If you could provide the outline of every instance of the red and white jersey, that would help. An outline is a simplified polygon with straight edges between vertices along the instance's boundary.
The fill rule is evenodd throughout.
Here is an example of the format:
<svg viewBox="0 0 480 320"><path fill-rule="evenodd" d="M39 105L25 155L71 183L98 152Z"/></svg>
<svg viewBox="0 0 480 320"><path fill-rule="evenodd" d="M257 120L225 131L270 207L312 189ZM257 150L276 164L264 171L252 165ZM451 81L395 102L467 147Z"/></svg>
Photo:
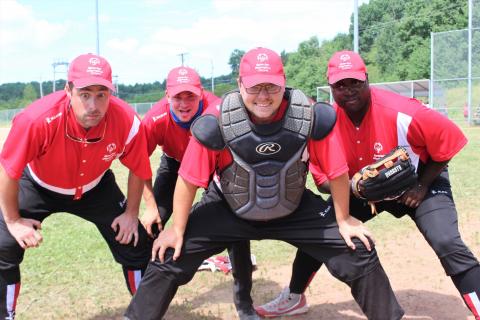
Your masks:
<svg viewBox="0 0 480 320"><path fill-rule="evenodd" d="M147 138L148 150L148 154L151 155L157 146L161 146L164 153L170 157L175 159L180 162L182 159L188 144L189 139L191 135L190 130L180 126L173 120L167 98L163 97L160 101L153 105L151 109L146 113L141 122L144 124ZM204 91L202 99L203 103L203 114L210 107L219 105L222 100L210 92Z"/></svg>
<svg viewBox="0 0 480 320"><path fill-rule="evenodd" d="M428 159L439 162L450 160L466 145L467 139L459 128L446 117L436 111L425 106L416 99L409 98L387 91L371 87L371 104L368 111L359 127L355 127L343 109L334 104L337 114L337 121L335 129L341 138L344 148L349 168L349 176L351 177L362 168L374 162L398 146L405 146L411 158L413 164L418 168L419 161L426 163Z"/></svg>
<svg viewBox="0 0 480 320"><path fill-rule="evenodd" d="M211 176L217 169L219 173L233 161L231 153L227 148L221 151L214 151L207 148L198 142L195 138L191 138L185 153L184 161L182 161L179 171L179 175L190 183L200 187L207 188ZM348 169L343 151L340 146L340 142L336 134L332 131L327 137L319 141L309 140L307 146L308 154L310 158L310 168L316 184L319 185L328 179L333 179L347 172ZM282 119L288 104L285 99L273 121L278 121ZM218 109L208 109L214 113L218 116L219 112Z"/></svg>
<svg viewBox="0 0 480 320"><path fill-rule="evenodd" d="M81 195L96 186L114 159L118 159L137 176L143 179L149 179L152 175L148 159L145 132L140 120L133 110L128 104L117 98L112 96L106 115L97 126L86 130L79 125L69 105L70 101L64 91L58 91L34 102L15 117L10 131L0 155L0 162L10 177L18 180L27 165L34 180L42 186L48 189L61 194L74 195L74 199L80 199ZM79 142L78 139L91 139L99 142L91 143Z"/></svg>

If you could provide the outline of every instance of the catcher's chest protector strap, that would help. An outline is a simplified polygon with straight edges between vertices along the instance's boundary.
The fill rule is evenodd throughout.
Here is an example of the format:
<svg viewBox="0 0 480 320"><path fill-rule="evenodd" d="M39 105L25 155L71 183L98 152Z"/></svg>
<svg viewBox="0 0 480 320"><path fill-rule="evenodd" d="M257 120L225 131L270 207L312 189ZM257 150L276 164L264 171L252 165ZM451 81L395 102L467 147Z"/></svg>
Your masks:
<svg viewBox="0 0 480 320"><path fill-rule="evenodd" d="M220 180L223 193L232 210L244 219L255 220L268 220L283 217L294 211L298 206L305 187L307 168L306 163L301 159L311 132L313 121L313 114L307 98L300 90L288 89L286 93L290 99L284 118L279 122L269 125L255 125L250 120L240 94L235 92L226 95L223 100L221 110L220 128L225 141L233 156L233 163L222 171Z"/></svg>

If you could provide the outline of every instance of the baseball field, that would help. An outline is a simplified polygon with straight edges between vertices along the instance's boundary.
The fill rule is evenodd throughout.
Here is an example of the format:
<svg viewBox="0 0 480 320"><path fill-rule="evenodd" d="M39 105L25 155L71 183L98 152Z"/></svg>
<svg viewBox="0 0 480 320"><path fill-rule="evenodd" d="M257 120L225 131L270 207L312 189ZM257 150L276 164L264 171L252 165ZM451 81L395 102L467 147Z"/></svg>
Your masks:
<svg viewBox="0 0 480 320"><path fill-rule="evenodd" d="M86 319L90 320L109 319L120 319L131 298L125 286L121 268L114 261L106 245L93 225L67 214L58 213L45 220L42 230L44 241L39 248L27 250L22 268L22 286L17 309L18 319ZM438 260L409 217L397 219L385 212L367 224L375 235L381 260L399 299L406 312L405 319L426 320L457 320L472 319L452 283L446 276ZM476 256L480 258L480 174L478 167L480 160L480 127L465 127L463 129L469 139L469 144L450 164L450 176L459 215L459 226L464 240ZM203 319L208 320L237 319L232 301L232 277L219 272L201 271L187 286L181 287L166 317L170 320L184 320ZM252 293L255 303L261 304L275 297L288 284L295 251L290 245L274 241L252 241L252 251L257 258L258 268L254 275L254 287ZM365 319L350 294L348 287L336 280L325 270L320 270L305 294L311 310L306 314L291 319L306 320ZM121 187L125 190L127 171L117 162L113 167ZM152 169L156 170L159 154L158 150L152 159ZM0 145L4 140L9 129L1 128Z"/></svg>

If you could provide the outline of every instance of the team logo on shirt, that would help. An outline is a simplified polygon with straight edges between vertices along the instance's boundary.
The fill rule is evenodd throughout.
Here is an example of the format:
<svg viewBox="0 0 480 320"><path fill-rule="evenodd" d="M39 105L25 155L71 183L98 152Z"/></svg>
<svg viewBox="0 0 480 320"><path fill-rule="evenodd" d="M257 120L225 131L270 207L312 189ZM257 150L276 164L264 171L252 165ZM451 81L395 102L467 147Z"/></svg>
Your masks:
<svg viewBox="0 0 480 320"><path fill-rule="evenodd" d="M59 113L51 117L48 117L45 119L48 124L49 124L54 120L58 118L62 115L62 112Z"/></svg>
<svg viewBox="0 0 480 320"><path fill-rule="evenodd" d="M117 155L116 151L115 153L117 147L115 143L109 143L106 148L107 154L105 154L101 159L107 162L113 161Z"/></svg>
<svg viewBox="0 0 480 320"><path fill-rule="evenodd" d="M383 150L384 149L382 144L379 142L375 142L373 146L374 151L373 160L376 161L380 159L386 155L382 152Z"/></svg>
<svg viewBox="0 0 480 320"><path fill-rule="evenodd" d="M281 150L281 146L277 143L273 142L266 142L258 145L255 150L256 150L257 153L263 155L271 155L277 153Z"/></svg>
<svg viewBox="0 0 480 320"><path fill-rule="evenodd" d="M166 116L167 114L167 112L162 113L161 115L152 117L153 122L156 122L157 120L162 118Z"/></svg>

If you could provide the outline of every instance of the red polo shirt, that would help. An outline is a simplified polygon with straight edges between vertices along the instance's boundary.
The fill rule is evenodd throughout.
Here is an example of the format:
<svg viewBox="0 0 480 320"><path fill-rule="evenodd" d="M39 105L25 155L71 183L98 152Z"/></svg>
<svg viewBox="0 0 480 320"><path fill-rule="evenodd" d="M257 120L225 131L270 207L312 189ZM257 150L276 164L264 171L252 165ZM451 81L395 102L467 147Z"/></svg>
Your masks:
<svg viewBox="0 0 480 320"><path fill-rule="evenodd" d="M143 179L151 178L151 171L148 156L144 129L138 117L129 105L117 98L112 96L104 119L96 126L87 131L78 124L72 110L69 110L69 99L64 91L58 91L34 102L15 117L10 131L0 155L0 162L10 177L16 179L20 178L25 167L28 166L34 180L42 186L48 189L62 194L73 195L75 199L79 199L83 193L96 186L114 159L118 159L137 176ZM99 142L94 143L85 143L74 140L78 138L84 138Z"/></svg>
<svg viewBox="0 0 480 320"><path fill-rule="evenodd" d="M191 135L190 130L180 127L173 119L170 111L170 107L167 98L163 97L160 101L153 105L151 109L146 113L141 122L144 124L147 138L148 148L148 154L151 155L157 146L161 146L164 153L168 156L181 162ZM212 93L207 91L204 91L201 101L203 101L203 113L210 107L218 105L221 103L220 99Z"/></svg>
<svg viewBox="0 0 480 320"><path fill-rule="evenodd" d="M200 144L196 139L192 138L189 143L179 170L179 175L189 182L197 186L205 188L207 187L212 173L216 170L220 172L232 162L232 156L230 152L227 148L221 151L213 151ZM336 135L332 132L326 138L319 141L309 140L306 152L304 154L304 161L310 157L310 167L316 183L321 184L327 179L333 179L347 172L348 170L345 158L338 139ZM273 121L278 121L282 119L288 104L284 99L278 112ZM317 173L321 173L321 176L316 177ZM216 108L216 115L218 116L219 112Z"/></svg>
<svg viewBox="0 0 480 320"><path fill-rule="evenodd" d="M362 168L372 163L391 151L394 147L405 146L409 153L413 164L418 168L419 161L426 163L429 158L438 162L450 160L465 146L467 140L460 128L446 117L432 109L425 106L417 100L409 98L387 91L371 87L371 104L368 111L359 127L355 127L348 117L344 110L335 104L334 107L337 112L337 123L335 129L341 138L344 148L349 168L349 176L351 177Z"/></svg>

